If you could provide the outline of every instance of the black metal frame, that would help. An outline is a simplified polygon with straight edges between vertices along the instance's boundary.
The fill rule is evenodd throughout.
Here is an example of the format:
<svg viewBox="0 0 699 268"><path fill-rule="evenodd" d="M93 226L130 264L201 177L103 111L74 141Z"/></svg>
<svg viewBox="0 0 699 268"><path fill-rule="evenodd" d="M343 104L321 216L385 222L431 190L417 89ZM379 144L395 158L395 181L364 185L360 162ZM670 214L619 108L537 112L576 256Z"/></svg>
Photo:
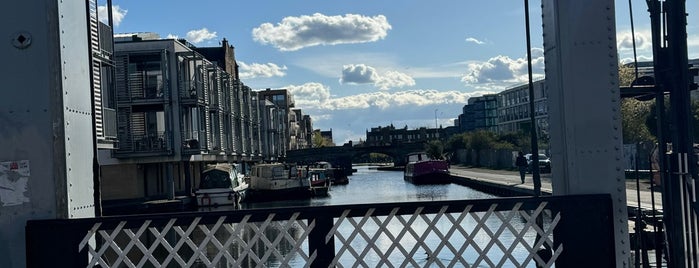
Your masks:
<svg viewBox="0 0 699 268"><path fill-rule="evenodd" d="M311 267L328 267L335 255L335 246L333 238L326 245L325 238L333 227L334 219L341 216L345 210L350 209L349 217L363 217L370 208L375 210L372 216L389 215L393 209L399 207L398 215L411 214L419 208L423 209L421 214L433 214L439 212L444 206L448 206L447 213L458 213L468 206L472 206L469 212L481 212L488 211L492 205L497 204L497 211L511 210L516 204L522 203L520 210L535 210L542 202L546 202L546 208L552 212L561 214L560 220L554 231L554 249L565 240L564 248L554 264L560 267L613 267L615 263L615 250L613 238L613 224L611 196L606 194L591 195L558 196L519 198L506 198L474 200L366 204L314 207L298 207L248 210L159 214L78 219L28 220L26 227L26 249L27 267L85 267L88 263L88 250L78 251L79 243L95 223L101 223L100 229L112 229L121 222L126 221L125 229L139 227L145 220L150 220L153 227L164 226L172 219L176 218L176 225L188 225L196 218L201 217L199 224L213 224L222 216L226 216L225 223L239 223L245 216L250 216L248 222L265 221L273 212L275 220L289 220L294 213L299 213L297 219L315 221L315 226L309 236L309 252L319 252Z"/></svg>

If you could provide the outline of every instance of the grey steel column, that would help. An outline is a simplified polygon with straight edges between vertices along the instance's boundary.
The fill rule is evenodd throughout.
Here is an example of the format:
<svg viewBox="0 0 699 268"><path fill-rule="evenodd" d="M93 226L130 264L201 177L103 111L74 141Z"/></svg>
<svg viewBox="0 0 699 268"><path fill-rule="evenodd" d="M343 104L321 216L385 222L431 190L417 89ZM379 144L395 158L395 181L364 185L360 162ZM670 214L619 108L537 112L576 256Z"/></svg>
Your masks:
<svg viewBox="0 0 699 268"><path fill-rule="evenodd" d="M28 0L17 2L4 2L0 11L0 30L6 39L0 43L0 56L6 63L3 69L3 95L0 99L0 173L0 267L26 267L25 223L32 219L59 219L93 217L95 212L93 177L94 145L91 86L89 49L88 12L86 1L66 1Z"/></svg>
<svg viewBox="0 0 699 268"><path fill-rule="evenodd" d="M592 1L570 1L542 0L543 15L546 85L549 91L549 106L552 164L552 178L553 194L558 195L603 193L611 195L613 204L613 227L616 261L616 267L629 267L628 217L624 175L620 111L620 100L618 78L618 61L616 47L616 33L614 0Z"/></svg>

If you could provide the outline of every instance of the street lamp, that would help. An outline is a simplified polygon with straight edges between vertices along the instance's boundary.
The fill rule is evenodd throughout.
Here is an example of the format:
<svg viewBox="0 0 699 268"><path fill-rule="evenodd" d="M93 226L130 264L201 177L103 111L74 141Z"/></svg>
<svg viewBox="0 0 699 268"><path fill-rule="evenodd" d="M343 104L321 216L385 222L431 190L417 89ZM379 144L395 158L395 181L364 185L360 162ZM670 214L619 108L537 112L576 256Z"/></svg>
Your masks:
<svg viewBox="0 0 699 268"><path fill-rule="evenodd" d="M438 109L434 109L435 121L435 129L439 128L438 127L437 113Z"/></svg>

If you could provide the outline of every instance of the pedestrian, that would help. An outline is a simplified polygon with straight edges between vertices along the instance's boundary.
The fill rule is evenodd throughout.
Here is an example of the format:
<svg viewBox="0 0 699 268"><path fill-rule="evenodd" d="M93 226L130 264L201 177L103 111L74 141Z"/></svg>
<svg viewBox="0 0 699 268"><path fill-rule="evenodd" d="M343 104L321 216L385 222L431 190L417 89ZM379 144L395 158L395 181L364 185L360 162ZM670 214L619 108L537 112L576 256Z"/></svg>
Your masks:
<svg viewBox="0 0 699 268"><path fill-rule="evenodd" d="M515 163L519 170L521 181L522 184L526 183L525 182L525 175L527 168L527 161L523 154L523 152L519 151L516 159L516 163Z"/></svg>

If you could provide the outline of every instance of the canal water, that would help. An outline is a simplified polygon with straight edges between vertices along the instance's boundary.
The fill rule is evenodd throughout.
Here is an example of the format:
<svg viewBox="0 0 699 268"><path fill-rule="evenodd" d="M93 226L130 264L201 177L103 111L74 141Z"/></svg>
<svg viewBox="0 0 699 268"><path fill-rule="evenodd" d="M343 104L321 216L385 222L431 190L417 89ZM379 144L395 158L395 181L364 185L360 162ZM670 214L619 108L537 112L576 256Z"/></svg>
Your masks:
<svg viewBox="0 0 699 268"><path fill-rule="evenodd" d="M260 202L246 203L242 204L242 209L300 206L320 206L377 203L423 201L477 199L492 198L493 196L462 186L454 184L432 185L415 185L403 180L403 171L382 171L370 166L353 166L358 170L349 177L349 184L332 186L329 197L312 198L307 200L289 200L269 202Z"/></svg>
<svg viewBox="0 0 699 268"><path fill-rule="evenodd" d="M350 178L349 184L333 186L329 197L268 202L259 202L243 203L242 209L309 206L318 206L421 201L477 199L493 198L494 196L455 184L433 185L414 185L404 180L402 171L382 171L366 166L354 166L357 170ZM417 266L424 267L430 257L440 259L441 263L446 264L457 258L445 248L438 256L429 256L423 248L410 257L416 262L407 263L407 267ZM345 250L339 262L347 266L364 263L369 267L374 267L382 261L379 256L368 254L360 261ZM352 248L360 252L367 248L389 248L393 242L390 238L384 237L371 244L362 239L357 238L352 241ZM307 263L300 255L286 256L293 251L291 242L282 239L278 246L285 258L290 257L290 267L304 267ZM298 239L304 231L302 227L296 226L285 230L283 229L268 228L264 235L272 242L284 232ZM235 266L255 267L258 263L245 257L243 246L230 245L229 253L236 257L242 257L247 260ZM522 264L529 252L519 244L512 253L511 258ZM388 259L394 266L403 266L406 257L396 248ZM493 238L481 229L472 239L482 247L490 242ZM420 219L409 226L418 235L429 231L431 227ZM441 245L441 237L429 237L424 241L427 247L433 250ZM337 231L347 237L356 231L354 226L345 222ZM371 237L380 227L370 221L361 227ZM518 238L513 234L502 233L498 238L505 246ZM281 256L272 256L263 266L268 267L279 267L281 263ZM405 226L392 222L386 227L395 237ZM491 216L486 223L490 230L495 230L503 222ZM462 255L469 262L479 258L479 254L471 248ZM466 243L465 238L455 235L448 242L457 247ZM499 260L505 254L501 251L493 250L486 255L492 260ZM401 240L401 244L411 244L417 241L407 233ZM463 221L466 230L478 229L475 221ZM534 232L527 231L523 239L533 241L536 235ZM264 248L259 245L254 249L259 257L266 254ZM450 228L451 223L440 221L439 229ZM308 248L307 241L300 248ZM514 225L525 223L515 220ZM252 239L253 230L248 231ZM531 261L527 267L534 267ZM225 264L217 267L231 267ZM335 250L339 250L341 246L337 245ZM507 262L503 267L508 267ZM481 265L487 264L481 261Z"/></svg>

